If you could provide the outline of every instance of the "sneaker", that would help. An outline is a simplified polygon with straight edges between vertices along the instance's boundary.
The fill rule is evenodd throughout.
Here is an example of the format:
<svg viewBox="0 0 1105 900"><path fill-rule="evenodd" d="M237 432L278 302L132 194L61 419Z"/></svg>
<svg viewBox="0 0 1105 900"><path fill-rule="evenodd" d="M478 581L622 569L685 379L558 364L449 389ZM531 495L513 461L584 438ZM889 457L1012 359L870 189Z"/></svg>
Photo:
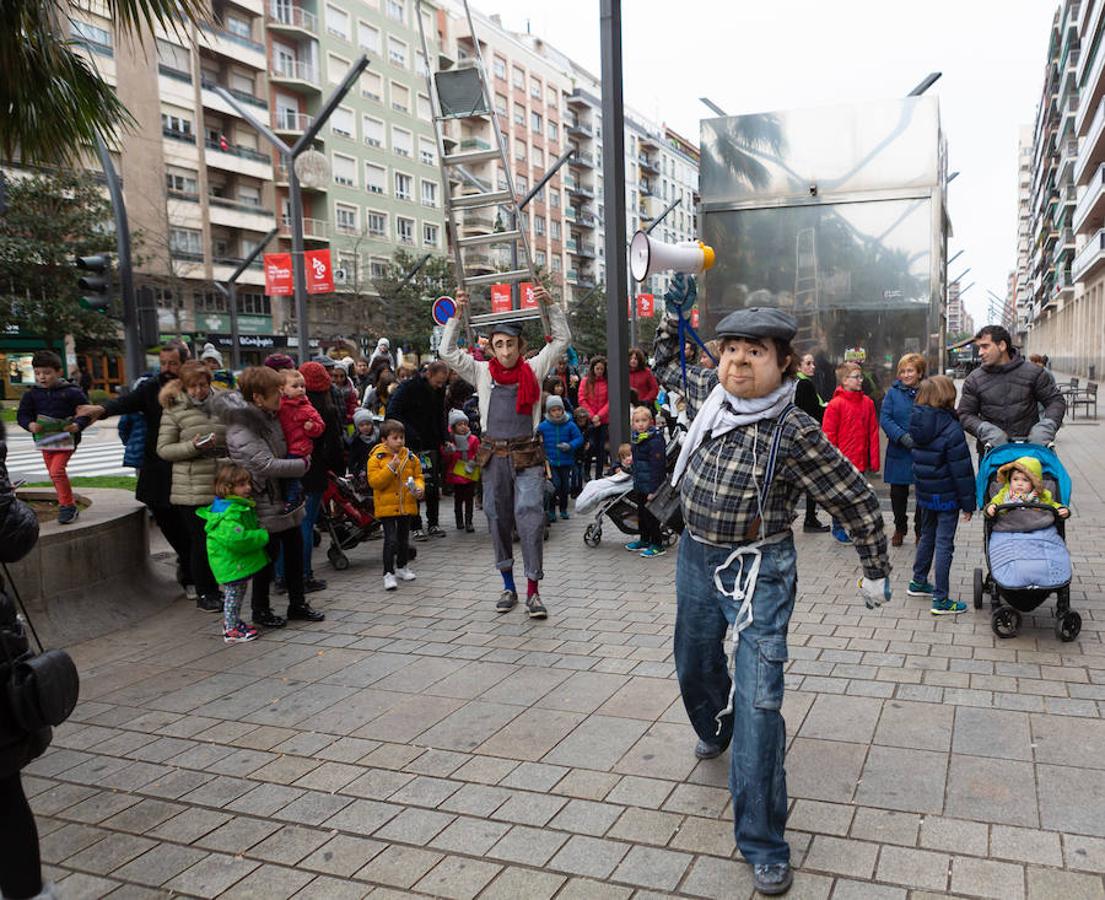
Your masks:
<svg viewBox="0 0 1105 900"><path fill-rule="evenodd" d="M277 594L285 594L287 591L285 580L281 578L275 578L273 585L273 591Z"/></svg>
<svg viewBox="0 0 1105 900"><path fill-rule="evenodd" d="M256 635L260 634L259 633L258 629L239 620L237 627L249 633Z"/></svg>
<svg viewBox="0 0 1105 900"><path fill-rule="evenodd" d="M933 599L931 610L931 615L957 615L966 611L967 607L965 603L948 599L942 600L937 600Z"/></svg>
<svg viewBox="0 0 1105 900"><path fill-rule="evenodd" d="M814 519L814 520L804 522L802 527L803 533L826 533L831 530L831 526L822 523L818 520Z"/></svg>
<svg viewBox="0 0 1105 900"><path fill-rule="evenodd" d="M779 895L787 892L790 888L793 881L793 874L789 863L754 865L754 888L758 893L766 895Z"/></svg>
<svg viewBox="0 0 1105 900"><path fill-rule="evenodd" d="M907 595L915 597L931 597L934 592L934 586L926 580L921 582L910 580L907 590Z"/></svg>
<svg viewBox="0 0 1105 900"><path fill-rule="evenodd" d="M398 585L395 574L391 573L385 573L383 578L384 580L384 589L387 591L392 591L397 589Z"/></svg>
<svg viewBox="0 0 1105 900"><path fill-rule="evenodd" d="M412 540L421 542L425 542L428 538L426 532L421 529L416 529L411 532L411 536Z"/></svg>
<svg viewBox="0 0 1105 900"><path fill-rule="evenodd" d="M553 524L556 520L556 514L553 512L548 512L546 515L546 519L548 524Z"/></svg>
<svg viewBox="0 0 1105 900"><path fill-rule="evenodd" d="M224 631L224 643L230 644L246 642L254 640L258 637L258 632L253 629L249 629L241 623L228 631Z"/></svg>
<svg viewBox="0 0 1105 900"><path fill-rule="evenodd" d="M836 526L831 528L832 534L835 539L842 544L850 545L854 542L843 528L844 527Z"/></svg>
<svg viewBox="0 0 1105 900"><path fill-rule="evenodd" d="M497 613L505 613L514 608L518 601L517 592L504 589L496 605L495 609Z"/></svg>
<svg viewBox="0 0 1105 900"><path fill-rule="evenodd" d="M640 553L640 557L645 558L653 558L661 556L667 552L666 548L657 545L647 547Z"/></svg>
<svg viewBox="0 0 1105 900"><path fill-rule="evenodd" d="M71 524L76 521L79 515L79 510L77 506L74 505L70 506L63 506L59 507L59 511L57 519L58 524L63 525Z"/></svg>
<svg viewBox="0 0 1105 900"><path fill-rule="evenodd" d="M446 537L446 532L437 525L431 525L427 532L429 536L437 538L442 538Z"/></svg>
<svg viewBox="0 0 1105 900"><path fill-rule="evenodd" d="M257 611L252 614L252 624L266 628L281 628L286 626L286 619L277 615L270 610Z"/></svg>
<svg viewBox="0 0 1105 900"><path fill-rule="evenodd" d="M561 520L569 520L571 515L566 511L562 511L558 514Z"/></svg>
<svg viewBox="0 0 1105 900"><path fill-rule="evenodd" d="M624 545L626 550L632 552L638 552L645 549L649 546L644 542L640 540L634 540Z"/></svg>
<svg viewBox="0 0 1105 900"><path fill-rule="evenodd" d="M414 581L416 579L416 575L408 567L404 566L405 567L398 568L395 573L396 577L400 580L406 582Z"/></svg>
<svg viewBox="0 0 1105 900"><path fill-rule="evenodd" d="M548 615L547 609L542 602L539 593L535 593L526 599L526 607L529 618L536 619L546 619Z"/></svg>
<svg viewBox="0 0 1105 900"><path fill-rule="evenodd" d="M318 579L313 577L304 578L303 591L306 595L306 593L318 592L327 589L327 582L322 579Z"/></svg>
<svg viewBox="0 0 1105 900"><path fill-rule="evenodd" d="M205 612L221 612L223 609L223 603L218 594L214 595L209 595L197 596L196 603L198 609Z"/></svg>

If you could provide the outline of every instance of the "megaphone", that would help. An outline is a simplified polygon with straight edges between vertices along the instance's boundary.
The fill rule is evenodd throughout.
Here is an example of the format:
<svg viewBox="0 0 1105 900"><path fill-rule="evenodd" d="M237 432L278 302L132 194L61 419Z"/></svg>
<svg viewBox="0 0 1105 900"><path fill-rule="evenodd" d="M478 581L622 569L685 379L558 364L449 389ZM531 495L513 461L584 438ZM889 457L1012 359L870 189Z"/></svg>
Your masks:
<svg viewBox="0 0 1105 900"><path fill-rule="evenodd" d="M712 248L698 241L690 241L673 244L666 243L652 238L644 230L638 230L633 237L630 248L630 270L634 280L641 282L657 272L674 271L697 275L712 267L715 262L715 253Z"/></svg>

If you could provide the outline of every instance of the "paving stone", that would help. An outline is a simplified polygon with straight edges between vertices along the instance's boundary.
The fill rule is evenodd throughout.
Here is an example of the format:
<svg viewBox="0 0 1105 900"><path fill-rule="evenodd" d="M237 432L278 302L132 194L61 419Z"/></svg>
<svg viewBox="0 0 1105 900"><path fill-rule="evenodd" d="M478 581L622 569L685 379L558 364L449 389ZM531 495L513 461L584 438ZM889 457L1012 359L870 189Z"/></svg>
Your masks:
<svg viewBox="0 0 1105 900"><path fill-rule="evenodd" d="M448 852L466 853L478 856L485 855L490 848L511 829L509 824L468 817L458 817L430 841L430 846Z"/></svg>
<svg viewBox="0 0 1105 900"><path fill-rule="evenodd" d="M328 819L324 824L328 828L352 832L356 834L370 835L401 812L401 807L368 800L356 800Z"/></svg>
<svg viewBox="0 0 1105 900"><path fill-rule="evenodd" d="M607 716L593 715L585 720L544 757L543 762L560 765L605 770L611 769L648 729L649 722Z"/></svg>
<svg viewBox="0 0 1105 900"><path fill-rule="evenodd" d="M392 845L378 855L353 876L359 879L406 889L409 888L419 880L443 858L443 854L422 849Z"/></svg>
<svg viewBox="0 0 1105 900"><path fill-rule="evenodd" d="M883 705L880 700L859 697L822 694L817 697L801 725L798 735L807 738L869 743L873 736Z"/></svg>
<svg viewBox="0 0 1105 900"><path fill-rule="evenodd" d="M96 900L111 893L120 886L118 881L100 877L80 872L69 874L57 886L67 900Z"/></svg>
<svg viewBox="0 0 1105 900"><path fill-rule="evenodd" d="M1059 834L1050 832L999 825L994 825L991 829L991 855L997 858L1057 867L1063 867L1063 856Z"/></svg>
<svg viewBox="0 0 1105 900"><path fill-rule="evenodd" d="M865 882L860 882L844 879L838 879L835 883L833 890L833 900L906 900L907 892L904 888L893 887Z"/></svg>
<svg viewBox="0 0 1105 900"><path fill-rule="evenodd" d="M843 836L847 835L856 809L852 806L800 799L796 801L787 820L787 828L816 833Z"/></svg>
<svg viewBox="0 0 1105 900"><path fill-rule="evenodd" d="M106 835L103 839L71 856L64 861L67 866L102 875L106 875L157 845L156 841L123 833L112 833Z"/></svg>
<svg viewBox="0 0 1105 900"><path fill-rule="evenodd" d="M882 745L921 750L946 751L950 749L955 711L954 707L931 703L910 702L902 699L885 702L873 742Z"/></svg>
<svg viewBox="0 0 1105 900"><path fill-rule="evenodd" d="M880 852L876 879L906 886L937 891L942 891L946 889L951 860L946 854L903 847L885 846Z"/></svg>
<svg viewBox="0 0 1105 900"><path fill-rule="evenodd" d="M170 844L158 844L152 849L115 870L113 876L122 880L157 887L206 858L208 854L200 849Z"/></svg>
<svg viewBox="0 0 1105 900"><path fill-rule="evenodd" d="M283 900L294 895L315 877L313 873L305 872L273 865L262 865L237 883L221 896L229 900Z"/></svg>
<svg viewBox="0 0 1105 900"><path fill-rule="evenodd" d="M1098 719L1085 719L1038 715L1033 715L1031 719L1035 758L1039 762L1057 765L1065 765L1087 768L1105 769L1105 761L1100 753L1085 753L1087 747L1105 747L1105 721Z"/></svg>
<svg viewBox="0 0 1105 900"><path fill-rule="evenodd" d="M1101 877L1084 875L1052 869L1045 869L1029 866L1027 870L1028 889L1027 894L1028 900L1052 900L1052 898L1063 898L1063 900L1103 900L1105 893Z"/></svg>
<svg viewBox="0 0 1105 900"><path fill-rule="evenodd" d="M503 787L523 789L538 792L548 792L556 783L560 781L569 770L565 767L539 763L527 762L521 764L499 783ZM501 876L496 882L501 881Z"/></svg>
<svg viewBox="0 0 1105 900"><path fill-rule="evenodd" d="M69 784L57 784L35 795L29 803L36 815L55 815L86 799L97 795L97 790L92 786Z"/></svg>
<svg viewBox="0 0 1105 900"><path fill-rule="evenodd" d="M967 857L958 857L953 860L951 886L951 891L998 900L1019 900L1025 896L1024 871L1021 866Z"/></svg>
<svg viewBox="0 0 1105 900"><path fill-rule="evenodd" d="M387 845L370 839L338 834L298 863L298 868L328 873L348 877L365 866L373 858L385 849Z"/></svg>
<svg viewBox="0 0 1105 900"><path fill-rule="evenodd" d="M743 862L737 862L710 857L699 857L694 862L681 887L681 891L692 896L710 898L710 900L746 900L753 895L753 879L751 867ZM804 873L796 879L796 883L810 877Z"/></svg>
<svg viewBox="0 0 1105 900"><path fill-rule="evenodd" d="M568 774L554 787L553 792L583 799L600 800L604 799L620 781L619 776L608 772L597 772L579 768L569 770Z"/></svg>
<svg viewBox="0 0 1105 900"><path fill-rule="evenodd" d="M872 746L863 769L862 780L856 791L856 801L864 805L911 812L938 813L943 812L946 763L946 755L929 751Z"/></svg>
<svg viewBox="0 0 1105 900"><path fill-rule="evenodd" d="M241 796L225 805L224 810L258 816L270 816L302 796L304 792L296 788L291 788L281 784L258 784Z"/></svg>
<svg viewBox="0 0 1105 900"><path fill-rule="evenodd" d="M1012 711L958 707L956 713L953 752L1012 760L1032 760L1031 737L1029 727L1029 715Z"/></svg>
<svg viewBox="0 0 1105 900"><path fill-rule="evenodd" d="M639 845L630 849L611 877L613 881L620 881L655 889L669 891L674 890L693 858L690 854Z"/></svg>
<svg viewBox="0 0 1105 900"><path fill-rule="evenodd" d="M218 828L199 838L194 842L195 846L232 855L242 855L250 848L281 828L279 823L248 817L235 817Z"/></svg>
<svg viewBox="0 0 1105 900"><path fill-rule="evenodd" d="M857 810L851 829L851 836L855 838L915 847L922 818L916 814L862 807Z"/></svg>
<svg viewBox="0 0 1105 900"><path fill-rule="evenodd" d="M541 826L546 825L549 821L568 801L562 797L518 792L493 813L495 818L526 825Z"/></svg>
<svg viewBox="0 0 1105 900"><path fill-rule="evenodd" d="M633 893L633 889L604 883L583 878L573 878L568 881L557 896L557 900L627 900Z"/></svg>
<svg viewBox="0 0 1105 900"><path fill-rule="evenodd" d="M568 839L568 835L545 829L537 829L524 826L514 826L492 847L488 850L486 855L493 858L532 866L543 867Z"/></svg>
<svg viewBox="0 0 1105 900"><path fill-rule="evenodd" d="M921 822L921 846L932 849L945 850L958 854L968 854L978 856L988 856L989 830L987 824L928 815Z"/></svg>
<svg viewBox="0 0 1105 900"><path fill-rule="evenodd" d="M397 842L422 846L426 844L443 829L452 822L455 817L449 814L421 809L409 808L404 810L375 832L373 836L378 840Z"/></svg>
<svg viewBox="0 0 1105 900"><path fill-rule="evenodd" d="M502 870L501 866L483 861L456 856L447 856L415 885L414 889L436 896L451 898L455 900L471 900Z"/></svg>
<svg viewBox="0 0 1105 900"><path fill-rule="evenodd" d="M442 803L459 790L463 785L459 782L444 779L421 776L413 779L388 798L393 802L404 805L414 805L428 807L435 807Z"/></svg>
<svg viewBox="0 0 1105 900"><path fill-rule="evenodd" d="M109 833L97 827L80 824L67 824L40 839L40 856L45 863L60 863L89 846L103 839Z"/></svg>
<svg viewBox="0 0 1105 900"><path fill-rule="evenodd" d="M977 819L998 823L1035 827L1040 824L1037 810L1035 777L1031 763L1008 760L985 759L952 754L948 777L948 798L945 810L948 815Z"/></svg>
<svg viewBox="0 0 1105 900"><path fill-rule="evenodd" d="M438 806L442 810L474 816L488 817L512 796L511 792L504 789L482 785L467 784Z"/></svg>
<svg viewBox="0 0 1105 900"><path fill-rule="evenodd" d="M302 796L283 807L273 814L278 819L310 825L320 825L353 802L352 798L325 794L315 791L307 791Z"/></svg>
<svg viewBox="0 0 1105 900"><path fill-rule="evenodd" d="M670 781L631 775L625 775L605 797L607 802L655 809L659 809L674 787L674 783Z"/></svg>
<svg viewBox="0 0 1105 900"><path fill-rule="evenodd" d="M259 866L258 862L217 854L210 854L204 859L173 878L163 886L167 889L208 898L219 896Z"/></svg>
<svg viewBox="0 0 1105 900"><path fill-rule="evenodd" d="M607 840L576 835L570 838L548 864L551 869L597 878L607 878L630 849L628 844Z"/></svg>
<svg viewBox="0 0 1105 900"><path fill-rule="evenodd" d="M1039 782L1040 810L1040 826L1046 829L1105 837L1105 772L1046 765L1038 765L1037 770Z"/></svg>
<svg viewBox="0 0 1105 900"><path fill-rule="evenodd" d="M550 900L567 880L564 876L511 866L504 869L480 895L481 900L518 900L523 897L527 900Z"/></svg>
<svg viewBox="0 0 1105 900"><path fill-rule="evenodd" d="M357 884L349 881L328 876L318 876L293 896L298 900L360 900L376 890L367 885Z"/></svg>
<svg viewBox="0 0 1105 900"><path fill-rule="evenodd" d="M140 798L132 795L112 792L100 792L69 807L63 813L65 819L92 824L96 824L129 808L140 802Z"/></svg>
<svg viewBox="0 0 1105 900"><path fill-rule="evenodd" d="M289 866L293 866L327 841L330 836L329 832L294 826L284 826L270 836L251 848L249 855L266 861Z"/></svg>
<svg viewBox="0 0 1105 900"><path fill-rule="evenodd" d="M708 817L717 817L731 805L731 795L727 789L715 788L706 786L678 784L663 805L665 811Z"/></svg>
<svg viewBox="0 0 1105 900"><path fill-rule="evenodd" d="M878 852L878 845L852 840L816 834L804 862L804 868L860 878L870 878L873 873Z"/></svg>
<svg viewBox="0 0 1105 900"><path fill-rule="evenodd" d="M144 833L177 815L185 809L182 805L154 799L145 799L104 821L103 825L114 830L136 833Z"/></svg>
<svg viewBox="0 0 1105 900"><path fill-rule="evenodd" d="M524 711L478 747L478 753L537 762L577 727L584 718L583 714L534 708Z"/></svg>
<svg viewBox="0 0 1105 900"><path fill-rule="evenodd" d="M631 808L623 810L619 818L608 830L592 832L597 835L606 833L609 837L632 842L662 846L666 845L680 828L684 818L678 815L649 810Z"/></svg>
<svg viewBox="0 0 1105 900"><path fill-rule="evenodd" d="M862 745L802 738L798 737L792 742L787 757L787 784L790 797L845 803L851 802L868 749Z"/></svg>
<svg viewBox="0 0 1105 900"><path fill-rule="evenodd" d="M567 802L549 823L549 827L559 830L602 837L623 812L623 808L612 804L576 799Z"/></svg>
<svg viewBox="0 0 1105 900"><path fill-rule="evenodd" d="M213 810L192 807L185 810L173 818L150 830L148 834L154 837L186 844L194 841L229 821L233 817L228 814Z"/></svg>
<svg viewBox="0 0 1105 900"><path fill-rule="evenodd" d="M404 773L381 769L370 769L343 787L343 793L358 797L381 800L386 799L413 780L414 776Z"/></svg>
<svg viewBox="0 0 1105 900"><path fill-rule="evenodd" d="M1101 873L1105 873L1105 840L1079 835L1066 834L1062 836L1065 853L1065 863L1068 868Z"/></svg>

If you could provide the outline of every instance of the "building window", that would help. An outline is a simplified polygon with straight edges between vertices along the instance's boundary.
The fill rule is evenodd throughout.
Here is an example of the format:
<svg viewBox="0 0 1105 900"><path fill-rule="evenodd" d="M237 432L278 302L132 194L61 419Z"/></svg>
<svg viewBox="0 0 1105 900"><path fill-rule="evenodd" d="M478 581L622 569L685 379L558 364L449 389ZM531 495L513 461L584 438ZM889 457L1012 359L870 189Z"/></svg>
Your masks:
<svg viewBox="0 0 1105 900"><path fill-rule="evenodd" d="M423 206L432 207L437 207L437 192L438 186L436 182L423 179L421 182L421 202Z"/></svg>
<svg viewBox="0 0 1105 900"><path fill-rule="evenodd" d="M333 54L328 54L327 59L327 73L329 81L334 84L340 84L348 74L350 65L348 61Z"/></svg>
<svg viewBox="0 0 1105 900"><path fill-rule="evenodd" d="M412 192L413 180L412 176L402 173L396 172L394 176L395 182L395 195L397 199L408 200L412 200Z"/></svg>
<svg viewBox="0 0 1105 900"><path fill-rule="evenodd" d="M391 63L401 68L405 68L406 66L408 48L405 42L389 35L388 40L388 58Z"/></svg>
<svg viewBox="0 0 1105 900"><path fill-rule="evenodd" d="M361 48L379 55L381 46L380 41L380 32L378 28L362 21L358 23L358 42Z"/></svg>
<svg viewBox="0 0 1105 900"><path fill-rule="evenodd" d="M326 5L326 24L328 33L345 41L349 41L349 17L348 12L331 5Z"/></svg>
<svg viewBox="0 0 1105 900"><path fill-rule="evenodd" d="M404 85L395 82L391 82L391 101L392 109L402 113L409 114L410 110L410 89Z"/></svg>
<svg viewBox="0 0 1105 900"><path fill-rule="evenodd" d="M507 99L504 95L496 93L495 98L495 109L498 114L502 115L506 115L508 110Z"/></svg>
<svg viewBox="0 0 1105 900"><path fill-rule="evenodd" d="M333 156L332 170L334 182L341 185L348 186L355 186L356 176L356 161L351 157L343 156L336 153Z"/></svg>
<svg viewBox="0 0 1105 900"><path fill-rule="evenodd" d="M397 238L400 243L411 245L414 243L414 220L402 217L397 217Z"/></svg>
<svg viewBox="0 0 1105 900"><path fill-rule="evenodd" d="M250 291L246 292L239 292L238 297L239 311L244 314L267 316L271 316L271 301L264 293L256 291Z"/></svg>
<svg viewBox="0 0 1105 900"><path fill-rule="evenodd" d="M517 66L512 69L513 85L517 88L524 90L525 88L525 73L523 69Z"/></svg>
<svg viewBox="0 0 1105 900"><path fill-rule="evenodd" d="M366 115L363 115L362 120L363 141L369 146L381 148L384 146L385 134L385 127L382 121Z"/></svg>
<svg viewBox="0 0 1105 900"><path fill-rule="evenodd" d="M403 0L387 0L385 9L388 16L396 21L405 22L405 5Z"/></svg>
<svg viewBox="0 0 1105 900"><path fill-rule="evenodd" d="M504 59L496 55L493 58L493 71L494 77L504 80L506 79L506 63Z"/></svg>
<svg viewBox="0 0 1105 900"><path fill-rule="evenodd" d="M358 230L358 207L348 205L340 203L335 203L335 224L337 231L347 234L356 234Z"/></svg>
<svg viewBox="0 0 1105 900"><path fill-rule="evenodd" d="M423 76L429 74L429 68L424 54L420 51L416 51L415 58L415 70L418 75Z"/></svg>
<svg viewBox="0 0 1105 900"><path fill-rule="evenodd" d="M530 117L531 129L534 133L541 134L543 126L543 118L539 112L531 112Z"/></svg>
<svg viewBox="0 0 1105 900"><path fill-rule="evenodd" d="M535 79L531 79L530 90L531 97L537 100L541 100L542 96L542 87L540 82Z"/></svg>
<svg viewBox="0 0 1105 900"><path fill-rule="evenodd" d="M428 96L421 93L417 95L416 101L417 107L416 106L417 117L423 121L428 122L432 121L432 114L430 100Z"/></svg>
<svg viewBox="0 0 1105 900"><path fill-rule="evenodd" d="M438 225L429 223L424 223L422 232L423 238L423 245L429 247L439 247L439 234L440 230Z"/></svg>
<svg viewBox="0 0 1105 900"><path fill-rule="evenodd" d="M175 227L170 229L170 251L171 255L202 259L203 255L201 245L202 234L199 230Z"/></svg>
<svg viewBox="0 0 1105 900"><path fill-rule="evenodd" d="M544 236L546 231L546 221L544 217L539 216L534 218L534 228L536 236Z"/></svg>
<svg viewBox="0 0 1105 900"><path fill-rule="evenodd" d="M554 218L550 222L550 236L552 240L559 241L561 238L561 223Z"/></svg>
<svg viewBox="0 0 1105 900"><path fill-rule="evenodd" d="M87 44L91 50L106 56L113 56L112 41L111 33L102 28L74 19L72 23L72 29L74 36Z"/></svg>
<svg viewBox="0 0 1105 900"><path fill-rule="evenodd" d="M514 143L514 156L515 160L522 162L526 160L527 156L527 147L524 142L516 140Z"/></svg>
<svg viewBox="0 0 1105 900"><path fill-rule="evenodd" d="M514 180L516 192L520 195L523 195L527 193L529 189L527 176L522 175L516 175Z"/></svg>
<svg viewBox="0 0 1105 900"><path fill-rule="evenodd" d="M386 191L387 171L385 167L370 163L365 163L365 185L368 192L383 195Z"/></svg>
<svg viewBox="0 0 1105 900"><path fill-rule="evenodd" d="M166 172L166 188L172 194L185 196L189 199L198 198L198 186L197 173L189 170L172 168L168 168Z"/></svg>
<svg viewBox="0 0 1105 900"><path fill-rule="evenodd" d="M374 280L382 279L387 277L389 264L387 260L372 258L369 264L370 277Z"/></svg>
<svg viewBox="0 0 1105 900"><path fill-rule="evenodd" d="M546 252L539 250L535 251L534 261L537 267L544 267L546 264Z"/></svg>
<svg viewBox="0 0 1105 900"><path fill-rule="evenodd" d="M427 165L436 165L437 161L437 156L434 142L424 137L419 137L419 157L421 162Z"/></svg>
<svg viewBox="0 0 1105 900"><path fill-rule="evenodd" d="M551 189L549 195L550 206L554 208L559 208L561 205L561 195L559 189Z"/></svg>
<svg viewBox="0 0 1105 900"><path fill-rule="evenodd" d="M382 77L378 73L366 71L361 75L361 92L363 97L378 102L382 102L383 84Z"/></svg>
<svg viewBox="0 0 1105 900"><path fill-rule="evenodd" d="M543 168L545 162L544 151L537 147L534 147L532 153L532 164L538 168ZM543 192L537 199L544 201L543 200Z"/></svg>
<svg viewBox="0 0 1105 900"><path fill-rule="evenodd" d="M561 259L559 255L554 255L552 258L552 272L558 273L562 271L562 264Z"/></svg>
<svg viewBox="0 0 1105 900"><path fill-rule="evenodd" d="M333 111L330 117L330 126L333 133L348 138L354 138L355 123L353 110L341 107L337 107Z"/></svg>
<svg viewBox="0 0 1105 900"><path fill-rule="evenodd" d="M387 214L370 210L367 213L367 231L370 236L374 238L385 239L387 232ZM379 275L374 275L374 277L382 277Z"/></svg>
<svg viewBox="0 0 1105 900"><path fill-rule="evenodd" d="M163 132L175 136L188 136L192 134L192 125L191 120L181 115L163 112L161 116Z"/></svg>
<svg viewBox="0 0 1105 900"><path fill-rule="evenodd" d="M259 186L248 184L240 184L237 189L237 198L238 202L244 205L257 208L261 208L261 190Z"/></svg>
<svg viewBox="0 0 1105 900"><path fill-rule="evenodd" d="M513 106L513 120L515 124L524 127L525 123L525 108L521 104L515 103Z"/></svg>
<svg viewBox="0 0 1105 900"><path fill-rule="evenodd" d="M410 131L393 126L392 131L392 148L397 155L408 158L412 156L413 150L413 144L412 135Z"/></svg>
<svg viewBox="0 0 1105 900"><path fill-rule="evenodd" d="M548 122L548 129L547 133L550 140L554 141L558 141L558 133L559 129L556 121L550 119Z"/></svg>
<svg viewBox="0 0 1105 900"><path fill-rule="evenodd" d="M220 292L213 291L195 291L192 296L196 313L223 313L228 311L227 301Z"/></svg>

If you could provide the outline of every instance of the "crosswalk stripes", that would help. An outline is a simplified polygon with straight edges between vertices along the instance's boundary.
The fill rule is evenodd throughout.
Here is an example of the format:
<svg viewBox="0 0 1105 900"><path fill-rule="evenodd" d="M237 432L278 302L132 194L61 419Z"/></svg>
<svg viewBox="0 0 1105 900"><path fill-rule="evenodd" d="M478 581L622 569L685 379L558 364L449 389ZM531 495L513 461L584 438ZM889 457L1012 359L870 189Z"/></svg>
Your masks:
<svg viewBox="0 0 1105 900"><path fill-rule="evenodd" d="M67 471L70 476L116 475L134 475L136 470L122 465L123 446L118 442L93 445L82 444L70 460ZM30 480L48 480L48 474L40 451L32 447L20 449L10 449L7 458L7 466L9 473Z"/></svg>

